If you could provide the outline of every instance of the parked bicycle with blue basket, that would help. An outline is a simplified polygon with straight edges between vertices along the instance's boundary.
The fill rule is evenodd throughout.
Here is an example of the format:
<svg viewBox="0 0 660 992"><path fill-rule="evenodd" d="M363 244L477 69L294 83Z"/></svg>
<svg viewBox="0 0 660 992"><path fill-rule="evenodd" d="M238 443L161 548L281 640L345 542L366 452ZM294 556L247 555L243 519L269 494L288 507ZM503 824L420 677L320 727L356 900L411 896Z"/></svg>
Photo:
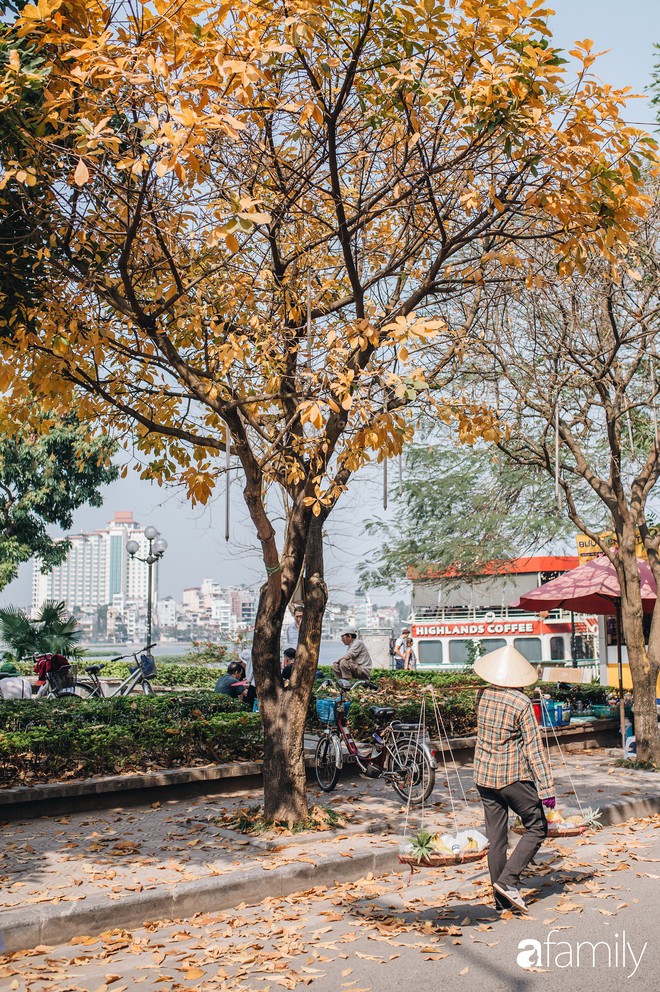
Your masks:
<svg viewBox="0 0 660 992"><path fill-rule="evenodd" d="M102 698L129 695L134 689L139 687L145 695L151 695L155 692L150 682L156 673L156 667L154 659L150 652L156 644L151 644L138 651L110 659L112 663L132 658L135 662L134 666L129 665L129 673L117 687L110 692L101 681L99 676L104 667L103 663L86 666L85 671L89 681L80 680L76 678L72 691L81 698Z"/></svg>
<svg viewBox="0 0 660 992"><path fill-rule="evenodd" d="M320 689L333 689L333 698L318 697L316 701L317 714L326 727L317 744L315 755L315 773L318 784L323 791L332 791L337 784L345 760L342 744L347 749L349 761L356 763L360 771L369 778L382 778L390 783L402 800L413 805L420 805L428 799L434 787L436 762L423 727L417 724L404 723L396 720L396 711L393 707L371 706L370 712L376 724L372 743L368 750L360 750L352 735L346 720L350 706L349 692L360 687L376 689L373 684L365 681L350 682L343 679L324 682Z"/></svg>

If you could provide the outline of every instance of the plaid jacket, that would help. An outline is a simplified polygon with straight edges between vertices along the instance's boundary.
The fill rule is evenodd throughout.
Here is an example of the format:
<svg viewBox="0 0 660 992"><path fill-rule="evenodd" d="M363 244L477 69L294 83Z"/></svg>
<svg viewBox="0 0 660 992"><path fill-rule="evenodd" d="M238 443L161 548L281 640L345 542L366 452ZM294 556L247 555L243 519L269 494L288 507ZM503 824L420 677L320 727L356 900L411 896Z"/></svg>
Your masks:
<svg viewBox="0 0 660 992"><path fill-rule="evenodd" d="M520 690L506 688L490 687L478 691L476 700L477 718L477 738L475 751L474 772L477 785L495 789L500 789L517 781L535 781L541 799L554 795L552 776L531 702Z"/></svg>

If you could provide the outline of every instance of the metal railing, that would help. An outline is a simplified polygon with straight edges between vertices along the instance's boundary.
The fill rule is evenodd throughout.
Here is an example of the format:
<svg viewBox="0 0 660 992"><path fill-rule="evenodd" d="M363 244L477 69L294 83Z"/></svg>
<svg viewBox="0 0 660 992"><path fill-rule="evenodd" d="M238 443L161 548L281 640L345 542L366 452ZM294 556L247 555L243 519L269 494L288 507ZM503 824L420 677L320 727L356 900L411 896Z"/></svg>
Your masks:
<svg viewBox="0 0 660 992"><path fill-rule="evenodd" d="M435 621L517 620L538 620L538 613L531 613L527 610L504 606L497 608L459 606L449 607L432 606L428 607L417 607L412 611L411 622L415 623ZM570 621L571 612L560 608L549 611L544 619L545 623L556 621L565 622Z"/></svg>

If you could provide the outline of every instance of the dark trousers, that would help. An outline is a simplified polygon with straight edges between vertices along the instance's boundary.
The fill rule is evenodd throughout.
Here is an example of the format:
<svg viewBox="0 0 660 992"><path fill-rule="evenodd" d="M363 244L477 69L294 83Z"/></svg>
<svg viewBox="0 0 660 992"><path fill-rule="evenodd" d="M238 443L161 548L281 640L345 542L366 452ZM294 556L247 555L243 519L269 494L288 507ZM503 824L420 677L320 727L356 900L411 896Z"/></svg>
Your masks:
<svg viewBox="0 0 660 992"><path fill-rule="evenodd" d="M485 819L485 831L489 841L488 862L491 881L500 885L518 887L522 873L537 852L546 836L548 828L544 809L536 788L532 782L523 781L513 783L499 790L477 786L483 803ZM507 861L508 821L509 808L518 815L526 829ZM496 894L496 902L500 907L505 904Z"/></svg>

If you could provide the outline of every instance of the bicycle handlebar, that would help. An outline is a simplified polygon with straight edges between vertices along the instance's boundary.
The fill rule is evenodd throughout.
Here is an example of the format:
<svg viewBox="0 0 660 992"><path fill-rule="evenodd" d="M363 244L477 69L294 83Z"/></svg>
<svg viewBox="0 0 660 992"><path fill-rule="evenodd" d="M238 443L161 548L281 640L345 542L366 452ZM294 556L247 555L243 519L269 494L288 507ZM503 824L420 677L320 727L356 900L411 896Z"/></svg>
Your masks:
<svg viewBox="0 0 660 992"><path fill-rule="evenodd" d="M114 662L128 658L135 658L137 661L137 656L142 653L150 651L153 647L157 646L157 642L149 644L142 648L138 649L123 656L112 657L109 661Z"/></svg>

